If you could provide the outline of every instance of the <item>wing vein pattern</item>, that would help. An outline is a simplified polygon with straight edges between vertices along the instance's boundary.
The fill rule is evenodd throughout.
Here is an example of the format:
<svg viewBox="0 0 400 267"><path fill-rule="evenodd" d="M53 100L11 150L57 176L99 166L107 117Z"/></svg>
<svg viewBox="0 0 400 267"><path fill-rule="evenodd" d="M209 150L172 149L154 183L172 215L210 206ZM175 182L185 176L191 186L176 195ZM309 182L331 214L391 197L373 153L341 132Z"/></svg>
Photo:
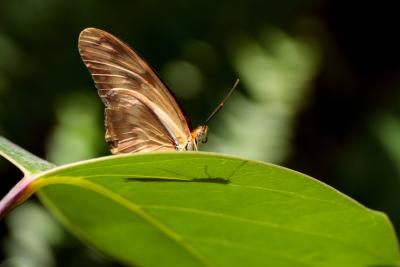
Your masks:
<svg viewBox="0 0 400 267"><path fill-rule="evenodd" d="M98 93L106 107L105 112L106 140L110 144L112 154L146 151L164 151L185 150L191 139L191 135L188 123L178 104L168 89L151 68L137 53L124 43L114 36L104 31L93 28L87 28L81 32L79 39L78 46L81 57L92 75Z"/></svg>

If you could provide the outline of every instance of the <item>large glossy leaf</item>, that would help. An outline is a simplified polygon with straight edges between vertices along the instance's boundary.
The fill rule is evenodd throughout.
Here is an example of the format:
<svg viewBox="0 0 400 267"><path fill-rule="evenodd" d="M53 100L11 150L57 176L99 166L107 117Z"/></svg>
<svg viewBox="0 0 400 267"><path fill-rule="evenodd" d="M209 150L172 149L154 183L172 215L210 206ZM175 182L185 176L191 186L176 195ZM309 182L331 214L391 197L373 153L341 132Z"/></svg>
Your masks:
<svg viewBox="0 0 400 267"><path fill-rule="evenodd" d="M140 154L106 157L59 167L36 175L31 185L34 190L41 188L38 193L41 200L66 226L80 238L127 265L147 266L336 266L399 266L400 260L396 237L389 221L384 214L370 210L328 186L305 175L277 166L218 154L204 153L164 153L160 154Z"/></svg>

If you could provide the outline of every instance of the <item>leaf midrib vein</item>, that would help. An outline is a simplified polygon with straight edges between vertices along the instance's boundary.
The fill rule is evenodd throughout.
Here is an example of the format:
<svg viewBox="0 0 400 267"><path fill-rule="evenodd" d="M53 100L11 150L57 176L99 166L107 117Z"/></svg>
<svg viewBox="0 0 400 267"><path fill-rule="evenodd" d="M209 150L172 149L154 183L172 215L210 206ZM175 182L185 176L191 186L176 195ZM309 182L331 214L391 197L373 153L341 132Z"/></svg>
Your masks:
<svg viewBox="0 0 400 267"><path fill-rule="evenodd" d="M321 202L324 203L328 203L334 205L348 208L351 207L358 207L356 206L352 206L347 203L341 203L333 201L323 199L319 198L311 197L291 191L286 191L282 190L263 187L231 183L232 184L227 184L222 186L238 187L271 192L298 197L303 199ZM125 177L129 176L129 178L155 178L154 174L153 176L142 175L133 175L125 174L127 175L111 174L103 174L101 175L85 175L80 177L76 176L72 176L71 178L86 179L90 178L103 177L108 177L112 176L117 177ZM161 177L156 177L158 178L167 180L172 179L176 180L178 177L172 177L165 176ZM46 179L52 179L52 177L43 177ZM64 177L64 174L63 175L57 177ZM188 179L181 179L184 180L190 180Z"/></svg>

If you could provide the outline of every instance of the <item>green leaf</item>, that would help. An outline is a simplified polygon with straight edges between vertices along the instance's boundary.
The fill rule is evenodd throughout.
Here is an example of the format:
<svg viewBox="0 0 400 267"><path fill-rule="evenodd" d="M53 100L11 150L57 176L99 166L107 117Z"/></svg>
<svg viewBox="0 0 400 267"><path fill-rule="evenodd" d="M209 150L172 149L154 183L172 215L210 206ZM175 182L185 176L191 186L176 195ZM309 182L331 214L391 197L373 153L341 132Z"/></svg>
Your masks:
<svg viewBox="0 0 400 267"><path fill-rule="evenodd" d="M400 257L396 237L389 220L384 214L370 210L330 187L308 176L277 166L218 154L188 153L169 153L122 155L95 159L59 167L37 175L29 187L38 191L39 198L76 236L127 265L146 266L359 266L400 266Z"/></svg>
<svg viewBox="0 0 400 267"><path fill-rule="evenodd" d="M17 167L27 176L53 168L56 166L38 157L18 146L1 136L0 137L0 155L7 159Z"/></svg>

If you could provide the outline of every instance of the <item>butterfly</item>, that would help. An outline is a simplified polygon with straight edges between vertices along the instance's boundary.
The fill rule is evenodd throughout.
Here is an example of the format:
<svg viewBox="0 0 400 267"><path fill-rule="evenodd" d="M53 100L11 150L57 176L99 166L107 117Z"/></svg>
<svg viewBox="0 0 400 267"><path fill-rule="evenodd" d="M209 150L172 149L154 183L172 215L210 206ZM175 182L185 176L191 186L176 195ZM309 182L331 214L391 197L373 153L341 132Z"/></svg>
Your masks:
<svg viewBox="0 0 400 267"><path fill-rule="evenodd" d="M186 117L169 89L146 62L130 47L113 35L102 30L94 28L86 28L80 33L78 47L81 58L91 74L100 97L105 105L105 125L106 131L105 138L113 154L156 151L197 151L199 143L207 143L208 125L201 125L191 131ZM222 101L220 105L211 115L210 119L223 105Z"/></svg>

